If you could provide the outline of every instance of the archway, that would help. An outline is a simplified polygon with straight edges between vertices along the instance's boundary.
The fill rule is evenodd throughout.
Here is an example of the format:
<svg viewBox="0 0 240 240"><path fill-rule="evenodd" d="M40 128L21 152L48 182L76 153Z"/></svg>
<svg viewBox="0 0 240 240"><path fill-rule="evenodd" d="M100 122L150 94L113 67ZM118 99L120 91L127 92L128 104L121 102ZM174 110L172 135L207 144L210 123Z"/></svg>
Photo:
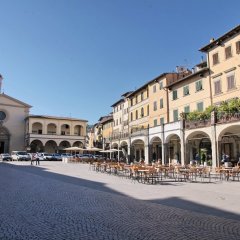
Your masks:
<svg viewBox="0 0 240 240"><path fill-rule="evenodd" d="M56 124L52 123L49 123L47 126L47 134L54 135L57 133L57 128Z"/></svg>
<svg viewBox="0 0 240 240"><path fill-rule="evenodd" d="M149 162L154 162L158 160L161 161L162 159L162 140L158 137L153 137L150 142L149 151L149 155L150 157Z"/></svg>
<svg viewBox="0 0 240 240"><path fill-rule="evenodd" d="M8 129L0 125L0 153L9 153L9 149L10 135L8 130L6 130Z"/></svg>
<svg viewBox="0 0 240 240"><path fill-rule="evenodd" d="M138 139L134 140L131 144L130 153L130 159L131 157L130 161L133 162L131 161L136 161L138 162L145 159L145 153L144 149L145 145L144 146L144 141L140 139Z"/></svg>
<svg viewBox="0 0 240 240"><path fill-rule="evenodd" d="M82 135L82 131L83 127L80 125L76 125L74 128L74 135L81 136Z"/></svg>
<svg viewBox="0 0 240 240"><path fill-rule="evenodd" d="M233 125L222 130L219 135L218 138L218 163L220 166L222 158L223 154L224 154L227 156L227 160L231 162L232 162L233 165L237 163L240 157L240 125Z"/></svg>
<svg viewBox="0 0 240 240"><path fill-rule="evenodd" d="M30 144L30 149L31 147L30 151L33 152L44 152L44 150L43 143L39 140L33 140Z"/></svg>
<svg viewBox="0 0 240 240"><path fill-rule="evenodd" d="M61 125L61 135L70 135L70 126L68 124L65 124Z"/></svg>
<svg viewBox="0 0 240 240"><path fill-rule="evenodd" d="M42 129L43 129L42 123L38 122L36 122L32 124L32 133L35 134L42 134L43 133Z"/></svg>
<svg viewBox="0 0 240 240"><path fill-rule="evenodd" d="M168 164L174 164L181 163L181 144L180 137L176 134L172 134L167 137L165 147L165 163Z"/></svg>
<svg viewBox="0 0 240 240"><path fill-rule="evenodd" d="M83 148L83 143L81 141L77 141L73 143L73 147L76 147Z"/></svg>
<svg viewBox="0 0 240 240"><path fill-rule="evenodd" d="M196 162L198 164L202 164L205 162L206 162L211 165L212 163L212 145L211 140L208 134L204 132L200 131L197 131L192 133L187 137L186 142L186 159L185 163L188 164L192 161Z"/></svg>
<svg viewBox="0 0 240 240"><path fill-rule="evenodd" d="M50 153L56 153L57 151L57 143L55 141L51 140L50 140L46 142L45 147L45 152Z"/></svg>
<svg viewBox="0 0 240 240"><path fill-rule="evenodd" d="M59 152L61 153L66 151L63 149L70 147L71 146L69 142L67 141L62 141L61 143L60 141L59 148Z"/></svg>

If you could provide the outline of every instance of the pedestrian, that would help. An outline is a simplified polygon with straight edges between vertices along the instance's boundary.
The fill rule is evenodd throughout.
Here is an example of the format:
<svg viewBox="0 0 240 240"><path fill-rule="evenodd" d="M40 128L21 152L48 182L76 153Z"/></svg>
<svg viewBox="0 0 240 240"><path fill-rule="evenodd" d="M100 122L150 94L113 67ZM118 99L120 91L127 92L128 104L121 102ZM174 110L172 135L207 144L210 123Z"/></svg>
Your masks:
<svg viewBox="0 0 240 240"><path fill-rule="evenodd" d="M31 165L33 165L34 158L34 154L32 153L30 153L31 159Z"/></svg>
<svg viewBox="0 0 240 240"><path fill-rule="evenodd" d="M40 163L38 153L35 154L36 165L40 165Z"/></svg>

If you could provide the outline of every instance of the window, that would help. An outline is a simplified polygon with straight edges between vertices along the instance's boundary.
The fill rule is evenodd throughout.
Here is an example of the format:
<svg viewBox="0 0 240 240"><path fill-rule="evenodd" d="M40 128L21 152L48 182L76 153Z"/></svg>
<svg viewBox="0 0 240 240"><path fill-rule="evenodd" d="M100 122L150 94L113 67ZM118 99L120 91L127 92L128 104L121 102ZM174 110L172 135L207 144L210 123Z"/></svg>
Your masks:
<svg viewBox="0 0 240 240"><path fill-rule="evenodd" d="M203 110L203 102L199 102L198 104L197 102L197 111L202 112Z"/></svg>
<svg viewBox="0 0 240 240"><path fill-rule="evenodd" d="M154 101L153 106L153 110L156 111L157 109L157 103L158 102Z"/></svg>
<svg viewBox="0 0 240 240"><path fill-rule="evenodd" d="M164 106L163 105L163 99L161 97L160 102L160 108L161 110Z"/></svg>
<svg viewBox="0 0 240 240"><path fill-rule="evenodd" d="M154 119L154 127L157 126L157 119Z"/></svg>
<svg viewBox="0 0 240 240"><path fill-rule="evenodd" d="M225 58L227 59L231 57L232 57L232 55L231 46L229 46L225 48Z"/></svg>
<svg viewBox="0 0 240 240"><path fill-rule="evenodd" d="M149 116L149 105L147 105L147 116Z"/></svg>
<svg viewBox="0 0 240 240"><path fill-rule="evenodd" d="M131 111L131 121L133 121L133 113Z"/></svg>
<svg viewBox="0 0 240 240"><path fill-rule="evenodd" d="M144 117L144 108L141 108L141 117Z"/></svg>
<svg viewBox="0 0 240 240"><path fill-rule="evenodd" d="M227 82L228 90L234 89L235 87L235 81L234 74L230 74L232 75L228 75L227 78Z"/></svg>
<svg viewBox="0 0 240 240"><path fill-rule="evenodd" d="M240 41L236 42L236 53L239 54L240 52Z"/></svg>
<svg viewBox="0 0 240 240"><path fill-rule="evenodd" d="M135 115L136 115L136 119L138 119L138 110L136 110Z"/></svg>
<svg viewBox="0 0 240 240"><path fill-rule="evenodd" d="M156 91L156 85L154 85L153 88L153 93L157 92Z"/></svg>
<svg viewBox="0 0 240 240"><path fill-rule="evenodd" d="M177 95L177 90L173 90L172 95L172 99L175 100L178 98Z"/></svg>
<svg viewBox="0 0 240 240"><path fill-rule="evenodd" d="M131 106L133 106L133 99L131 99Z"/></svg>
<svg viewBox="0 0 240 240"><path fill-rule="evenodd" d="M4 120L6 117L6 116L5 112L1 111L0 112L0 120Z"/></svg>
<svg viewBox="0 0 240 240"><path fill-rule="evenodd" d="M135 98L135 102L137 105L138 101L138 96L136 96Z"/></svg>
<svg viewBox="0 0 240 240"><path fill-rule="evenodd" d="M163 81L160 81L159 84L159 89L162 90L163 88Z"/></svg>
<svg viewBox="0 0 240 240"><path fill-rule="evenodd" d="M173 111L173 119L174 123L176 121L178 121L178 110L177 109Z"/></svg>
<svg viewBox="0 0 240 240"><path fill-rule="evenodd" d="M116 121L116 127L118 124L118 118Z"/></svg>
<svg viewBox="0 0 240 240"><path fill-rule="evenodd" d="M220 78L218 81L217 79L214 83L215 96L217 94L219 94L221 93L221 83Z"/></svg>
<svg viewBox="0 0 240 240"><path fill-rule="evenodd" d="M184 86L183 89L183 96L189 95L189 86L187 85L188 86Z"/></svg>
<svg viewBox="0 0 240 240"><path fill-rule="evenodd" d="M189 113L190 111L190 106L185 106L184 109L184 113Z"/></svg>
<svg viewBox="0 0 240 240"><path fill-rule="evenodd" d="M141 96L141 101L145 100L144 99L144 93L142 91Z"/></svg>
<svg viewBox="0 0 240 240"><path fill-rule="evenodd" d="M119 123L120 125L122 121L120 117L120 119Z"/></svg>
<svg viewBox="0 0 240 240"><path fill-rule="evenodd" d="M199 91L203 89L202 84L202 80L200 80L196 82L196 92Z"/></svg>
<svg viewBox="0 0 240 240"><path fill-rule="evenodd" d="M218 53L216 53L212 55L213 61L213 65L215 65L219 63Z"/></svg>
<svg viewBox="0 0 240 240"><path fill-rule="evenodd" d="M161 117L160 120L160 125L163 125L164 123L164 117Z"/></svg>

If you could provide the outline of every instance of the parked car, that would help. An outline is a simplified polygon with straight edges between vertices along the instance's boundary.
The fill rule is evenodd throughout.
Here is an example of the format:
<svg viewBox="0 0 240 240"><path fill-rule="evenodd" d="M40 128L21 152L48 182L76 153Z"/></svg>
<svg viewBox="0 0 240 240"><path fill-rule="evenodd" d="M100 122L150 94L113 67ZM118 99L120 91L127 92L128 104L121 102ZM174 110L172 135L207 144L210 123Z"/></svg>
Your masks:
<svg viewBox="0 0 240 240"><path fill-rule="evenodd" d="M44 161L52 160L52 154L46 153L38 153L39 160Z"/></svg>
<svg viewBox="0 0 240 240"><path fill-rule="evenodd" d="M10 154L6 153L2 153L1 155L0 153L0 160L3 161L12 161L12 158Z"/></svg>
<svg viewBox="0 0 240 240"><path fill-rule="evenodd" d="M56 153L54 153L53 155L52 153L52 157L51 160L56 161L62 161L62 156L60 154Z"/></svg>
<svg viewBox="0 0 240 240"><path fill-rule="evenodd" d="M12 160L19 161L27 161L31 160L31 158L29 154L25 151L12 151L11 155L12 159Z"/></svg>
<svg viewBox="0 0 240 240"><path fill-rule="evenodd" d="M72 154L68 153L63 153L62 152L61 157L68 157L66 158L71 157L72 157Z"/></svg>

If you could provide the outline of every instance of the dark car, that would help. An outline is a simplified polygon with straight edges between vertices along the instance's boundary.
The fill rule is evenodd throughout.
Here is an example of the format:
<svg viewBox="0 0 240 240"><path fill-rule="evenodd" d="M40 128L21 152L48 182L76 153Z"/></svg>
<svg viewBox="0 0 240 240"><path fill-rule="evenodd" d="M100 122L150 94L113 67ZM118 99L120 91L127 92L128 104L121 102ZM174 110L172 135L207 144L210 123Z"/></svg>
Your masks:
<svg viewBox="0 0 240 240"><path fill-rule="evenodd" d="M56 161L62 161L62 156L60 154L56 153L54 154L52 154L52 156L51 160Z"/></svg>
<svg viewBox="0 0 240 240"><path fill-rule="evenodd" d="M12 161L12 157L9 155L11 154L5 153L1 154L0 155L0 160L3 161Z"/></svg>

